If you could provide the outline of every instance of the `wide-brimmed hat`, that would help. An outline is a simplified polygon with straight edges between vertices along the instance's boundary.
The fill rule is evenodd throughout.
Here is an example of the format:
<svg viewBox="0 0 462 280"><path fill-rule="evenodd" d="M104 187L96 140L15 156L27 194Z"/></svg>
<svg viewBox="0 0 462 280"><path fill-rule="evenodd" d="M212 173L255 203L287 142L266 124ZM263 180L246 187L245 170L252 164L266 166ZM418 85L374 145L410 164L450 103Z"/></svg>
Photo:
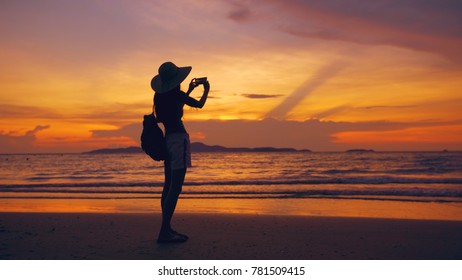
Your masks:
<svg viewBox="0 0 462 280"><path fill-rule="evenodd" d="M151 81L151 86L154 91L158 93L166 92L171 90L179 86L185 79L189 74L192 68L191 66L177 67L174 63L170 62L165 62L159 67L158 72L159 74L153 77Z"/></svg>

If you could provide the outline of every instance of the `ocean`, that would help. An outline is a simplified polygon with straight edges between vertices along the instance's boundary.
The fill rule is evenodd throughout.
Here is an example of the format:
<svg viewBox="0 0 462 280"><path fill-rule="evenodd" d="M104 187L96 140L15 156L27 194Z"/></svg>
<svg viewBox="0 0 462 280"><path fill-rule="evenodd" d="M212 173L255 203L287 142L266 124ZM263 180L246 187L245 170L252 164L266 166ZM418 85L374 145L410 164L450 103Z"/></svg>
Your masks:
<svg viewBox="0 0 462 280"><path fill-rule="evenodd" d="M256 152L234 153L228 152L216 153L193 153L193 167L188 170L181 198L212 199L298 199L313 198L450 203L462 203L462 152L272 152L268 153ZM160 197L163 183L163 162L154 162L146 154L133 154L36 154L0 155L0 198L4 201L10 199L144 199Z"/></svg>

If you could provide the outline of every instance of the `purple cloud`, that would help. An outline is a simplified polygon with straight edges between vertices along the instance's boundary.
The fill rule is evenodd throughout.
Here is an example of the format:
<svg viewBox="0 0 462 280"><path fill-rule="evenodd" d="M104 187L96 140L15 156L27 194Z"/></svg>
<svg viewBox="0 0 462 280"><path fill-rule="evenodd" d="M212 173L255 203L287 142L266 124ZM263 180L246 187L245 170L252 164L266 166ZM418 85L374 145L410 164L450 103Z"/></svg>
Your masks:
<svg viewBox="0 0 462 280"><path fill-rule="evenodd" d="M199 140L210 145L221 145L229 147L256 147L261 146L284 147L291 147L301 149L310 149L314 151L330 151L343 150L347 148L353 148L347 145L335 143L334 135L340 132L353 131L391 131L414 127L432 127L452 125L461 125L462 121L452 122L411 122L407 123L383 121L363 122L339 122L314 120L300 121L296 121L278 120L269 118L261 120L233 120L225 121L215 120L186 122L185 125L191 135L199 134L206 137ZM101 137L105 138L110 137L123 136L127 136L139 142L142 127L140 123L135 123L113 130L97 130L93 131L93 137L97 138ZM453 149L459 149L462 147L442 147L440 149L448 148ZM369 148L375 148L374 143L370 143Z"/></svg>
<svg viewBox="0 0 462 280"><path fill-rule="evenodd" d="M20 136L12 135L12 133L6 133L0 132L0 153L25 153L36 152L36 147L34 147L35 142L37 133L50 127L49 125L42 126L38 125L32 130L25 132L25 134Z"/></svg>
<svg viewBox="0 0 462 280"><path fill-rule="evenodd" d="M462 59L459 54L462 47L462 22L459 17L462 9L462 2L447 0L437 0L421 1L417 0L397 1L382 0L372 1L359 1L355 0L345 1L297 0L275 1L252 1L251 4L245 1L233 1L235 7L238 3L241 11L247 8L247 13L253 12L253 16L245 21L230 17L238 23L245 24L259 21L268 23L276 30L299 37L326 40L333 40L375 45L390 45L439 54L449 58L452 62L462 63Z"/></svg>

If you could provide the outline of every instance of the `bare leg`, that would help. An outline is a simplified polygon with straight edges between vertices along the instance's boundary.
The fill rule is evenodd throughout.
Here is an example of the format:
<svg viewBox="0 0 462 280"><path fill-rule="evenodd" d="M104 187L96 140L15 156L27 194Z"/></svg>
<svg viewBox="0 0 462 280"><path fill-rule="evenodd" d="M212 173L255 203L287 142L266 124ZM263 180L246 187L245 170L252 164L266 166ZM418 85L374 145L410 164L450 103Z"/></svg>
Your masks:
<svg viewBox="0 0 462 280"><path fill-rule="evenodd" d="M171 180L170 185L167 190L164 185L164 189L161 202L162 206L162 224L161 229L159 235L159 239L166 239L170 238L175 235L171 227L171 222L177 203L180 194L182 190L182 186L184 182L186 172L186 168L183 169L171 170Z"/></svg>
<svg viewBox="0 0 462 280"><path fill-rule="evenodd" d="M172 175L170 165L168 161L165 161L164 164L164 184L161 199L161 209L163 209L165 200L167 196L170 189L171 182L172 178Z"/></svg>

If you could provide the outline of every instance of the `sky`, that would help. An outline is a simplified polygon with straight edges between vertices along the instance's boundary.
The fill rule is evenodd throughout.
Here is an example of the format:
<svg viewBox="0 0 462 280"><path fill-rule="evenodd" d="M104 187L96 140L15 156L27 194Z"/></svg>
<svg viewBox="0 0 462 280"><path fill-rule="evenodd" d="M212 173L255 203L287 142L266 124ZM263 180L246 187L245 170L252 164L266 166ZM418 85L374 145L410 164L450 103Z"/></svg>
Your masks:
<svg viewBox="0 0 462 280"><path fill-rule="evenodd" d="M207 76L212 87L205 107L201 110L185 108L184 121L193 142L232 147L289 147L319 151L337 151L360 148L384 151L421 150L462 150L462 16L462 2L454 0L303 1L299 0L275 1L207 1L81 0L77 1L59 0L20 1L2 0L0 4L0 153L63 153L139 145L143 115L151 113L153 92L149 82L163 62L172 61L177 65L193 67L189 78ZM203 90L197 87L191 95L199 100Z"/></svg>

